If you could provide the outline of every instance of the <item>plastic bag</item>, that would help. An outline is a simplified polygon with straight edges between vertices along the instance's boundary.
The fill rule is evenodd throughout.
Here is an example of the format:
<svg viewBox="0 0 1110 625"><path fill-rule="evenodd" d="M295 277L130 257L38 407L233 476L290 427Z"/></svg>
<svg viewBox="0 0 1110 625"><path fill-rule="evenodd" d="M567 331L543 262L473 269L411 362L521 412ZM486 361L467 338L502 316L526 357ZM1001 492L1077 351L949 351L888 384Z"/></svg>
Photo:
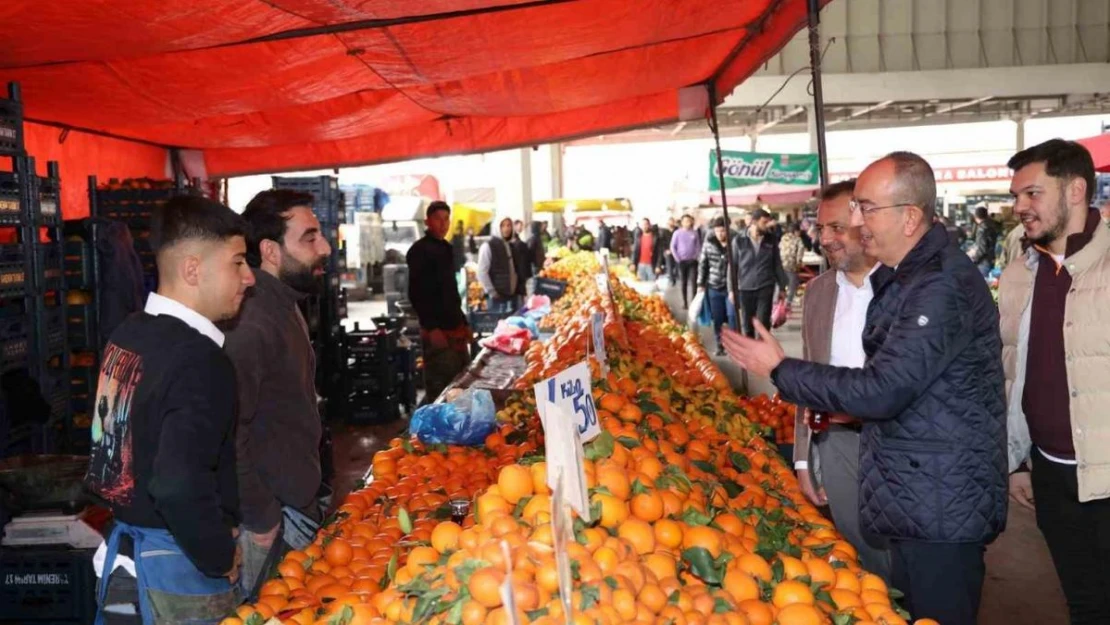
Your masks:
<svg viewBox="0 0 1110 625"><path fill-rule="evenodd" d="M525 303L525 308L528 310L536 310L546 308L550 309L551 301L549 297L545 295L533 295L528 297Z"/></svg>
<svg viewBox="0 0 1110 625"><path fill-rule="evenodd" d="M469 389L450 402L427 405L416 410L410 421L410 430L423 444L449 444L471 446L483 444L485 439L496 427L496 411L490 391L483 389Z"/></svg>
<svg viewBox="0 0 1110 625"><path fill-rule="evenodd" d="M789 316L790 311L790 307L786 300L787 299L781 299L776 302L772 311L772 319L771 317L772 328L778 328L785 324Z"/></svg>
<svg viewBox="0 0 1110 625"><path fill-rule="evenodd" d="M705 306L705 291L698 290L689 305L687 311L687 326L696 333L700 326L704 324L702 320L703 307Z"/></svg>
<svg viewBox="0 0 1110 625"><path fill-rule="evenodd" d="M516 326L503 319L498 325L493 335L479 342L484 347L496 350L507 354L516 355L524 353L532 341L532 334L529 329Z"/></svg>
<svg viewBox="0 0 1110 625"><path fill-rule="evenodd" d="M513 316L506 319L502 322L509 325L514 326L518 328L527 330L530 334L530 338L537 338L539 335L538 325L534 318L527 316ZM498 329L499 331L502 325L499 322Z"/></svg>

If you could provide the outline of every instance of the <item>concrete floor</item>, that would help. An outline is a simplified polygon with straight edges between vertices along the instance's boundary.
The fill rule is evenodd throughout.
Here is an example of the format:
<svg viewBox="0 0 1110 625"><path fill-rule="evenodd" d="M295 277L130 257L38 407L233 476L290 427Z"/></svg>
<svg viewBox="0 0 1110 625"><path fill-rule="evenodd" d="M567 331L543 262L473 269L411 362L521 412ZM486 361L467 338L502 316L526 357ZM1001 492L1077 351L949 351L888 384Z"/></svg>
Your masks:
<svg viewBox="0 0 1110 625"><path fill-rule="evenodd" d="M979 625L1066 625L1068 621L1064 599L1045 543L1037 528L1033 514L1013 504L1009 511L1007 531L987 549L987 578L984 586ZM405 429L407 421L402 419L393 423L380 426L364 426L332 425L335 453L337 502L369 468L372 455ZM796 314L775 333L789 356L801 357L801 305ZM384 313L384 302L349 302L350 323ZM738 390L743 390L743 372L725 357L713 359ZM769 379L750 375L746 385L751 394L776 392ZM665 296L675 318L684 319L679 292L671 288ZM714 346L711 328L701 328L702 342L711 350Z"/></svg>

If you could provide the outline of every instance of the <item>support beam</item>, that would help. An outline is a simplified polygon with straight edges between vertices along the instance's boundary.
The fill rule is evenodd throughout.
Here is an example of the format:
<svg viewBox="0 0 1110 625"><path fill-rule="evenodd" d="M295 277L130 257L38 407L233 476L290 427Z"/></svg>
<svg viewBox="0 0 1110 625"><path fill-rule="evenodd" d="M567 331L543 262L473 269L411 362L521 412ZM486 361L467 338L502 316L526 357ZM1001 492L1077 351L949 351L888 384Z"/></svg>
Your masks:
<svg viewBox="0 0 1110 625"><path fill-rule="evenodd" d="M1025 118L1019 118L1015 120L1016 133L1015 140L1015 151L1020 151L1025 149Z"/></svg>
<svg viewBox="0 0 1110 625"><path fill-rule="evenodd" d="M943 115L965 108L993 99L989 96L958 103L952 104L940 107L931 113L927 113L917 118L918 120L935 116Z"/></svg>
<svg viewBox="0 0 1110 625"><path fill-rule="evenodd" d="M1110 65L1103 62L1050 66L1007 67L900 72L823 74L825 105L875 103L889 100L904 101L939 99L971 99L983 97L1008 98L1083 93L1091 93L1110 83ZM757 107L764 104L783 84L783 76L752 76L740 85L724 102L722 107ZM804 106L813 102L805 81L790 81L770 103L777 106Z"/></svg>
<svg viewBox="0 0 1110 625"><path fill-rule="evenodd" d="M522 219L524 223L531 223L533 210L532 175L532 164L531 153L533 148L527 147L519 149L521 188L521 196L520 200L522 208Z"/></svg>
<svg viewBox="0 0 1110 625"><path fill-rule="evenodd" d="M756 134L758 134L768 130L790 119L807 111L807 107L803 107L799 106L788 112L764 124L759 125L756 130Z"/></svg>
<svg viewBox="0 0 1110 625"><path fill-rule="evenodd" d="M893 103L893 100L886 100L871 106L865 107L855 111L846 117L837 119L827 123L826 127L831 127L839 124L843 122L857 118L885 108Z"/></svg>

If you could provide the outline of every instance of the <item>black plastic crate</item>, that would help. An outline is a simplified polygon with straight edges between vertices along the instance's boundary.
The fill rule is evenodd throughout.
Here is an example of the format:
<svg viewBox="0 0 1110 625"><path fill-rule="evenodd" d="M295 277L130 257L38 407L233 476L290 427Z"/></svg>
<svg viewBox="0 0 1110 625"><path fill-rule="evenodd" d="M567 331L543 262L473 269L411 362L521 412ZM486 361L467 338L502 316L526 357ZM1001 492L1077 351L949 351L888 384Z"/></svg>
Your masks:
<svg viewBox="0 0 1110 625"><path fill-rule="evenodd" d="M352 393L349 398L347 406L347 419L349 423L363 425L375 425L389 423L400 418L400 398L395 395L383 395L372 393Z"/></svg>
<svg viewBox="0 0 1110 625"><path fill-rule="evenodd" d="M469 321L472 331L477 334L491 334L496 328L499 322L515 314L515 312L473 312L469 313Z"/></svg>
<svg viewBox="0 0 1110 625"><path fill-rule="evenodd" d="M52 177L38 177L38 213L41 223L48 224L54 224L61 217L60 204L60 180Z"/></svg>
<svg viewBox="0 0 1110 625"><path fill-rule="evenodd" d="M0 99L0 154L9 155L20 155L24 150L23 119L23 110L18 86L14 83L9 83L7 97L6 99Z"/></svg>
<svg viewBox="0 0 1110 625"><path fill-rule="evenodd" d="M64 280L63 257L59 244L49 244L45 247L38 250L40 262L41 280L41 288L48 290L62 289Z"/></svg>
<svg viewBox="0 0 1110 625"><path fill-rule="evenodd" d="M357 362L370 362L381 363L388 362L397 343L397 332L380 329L374 330L361 330L357 322L354 329L346 333L346 350L349 360Z"/></svg>
<svg viewBox="0 0 1110 625"><path fill-rule="evenodd" d="M92 273L93 269L90 248L89 244L83 239L71 238L65 241L63 245L64 255L64 272L67 285L71 288L92 288Z"/></svg>
<svg viewBox="0 0 1110 625"><path fill-rule="evenodd" d="M95 617L95 603L96 580L92 565L93 550L76 550L60 548L9 548L0 553L0 623L38 623L42 622L79 624L92 622Z"/></svg>
<svg viewBox="0 0 1110 625"><path fill-rule="evenodd" d="M67 320L62 306L54 306L45 309L43 313L45 324L47 353L52 354L60 352L64 350L66 345L66 336L68 331L67 324Z"/></svg>
<svg viewBox="0 0 1110 625"><path fill-rule="evenodd" d="M567 286L567 282L543 278L536 278L534 282L534 293L537 295L546 295L553 301L557 300L565 294Z"/></svg>
<svg viewBox="0 0 1110 625"><path fill-rule="evenodd" d="M6 263L0 263L0 295L15 296L20 296L26 293L28 276L26 270L26 265L8 262Z"/></svg>
<svg viewBox="0 0 1110 625"><path fill-rule="evenodd" d="M95 350L99 348L99 342L95 332L95 316L92 303L84 305L72 305L67 307L67 329L70 347L77 350L84 349Z"/></svg>
<svg viewBox="0 0 1110 625"><path fill-rule="evenodd" d="M7 225L17 225L21 223L23 213L22 208L22 193L18 177L15 173L0 172L0 224Z"/></svg>

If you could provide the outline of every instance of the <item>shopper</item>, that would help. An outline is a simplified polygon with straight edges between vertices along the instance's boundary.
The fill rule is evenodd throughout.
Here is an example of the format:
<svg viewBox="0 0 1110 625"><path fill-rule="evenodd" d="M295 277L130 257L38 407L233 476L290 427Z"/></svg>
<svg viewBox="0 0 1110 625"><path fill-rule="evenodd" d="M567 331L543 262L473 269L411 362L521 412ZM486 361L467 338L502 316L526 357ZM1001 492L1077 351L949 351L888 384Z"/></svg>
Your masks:
<svg viewBox="0 0 1110 625"><path fill-rule="evenodd" d="M513 236L509 242L513 260L514 268L517 276L516 289L514 293L516 305L514 309L520 307L527 295L527 281L533 277L532 262L529 253L528 245L522 240L519 233L514 232Z"/></svg>
<svg viewBox="0 0 1110 625"><path fill-rule="evenodd" d="M648 218L643 218L640 225L633 233L633 237L631 252L634 257L638 280L651 283L663 270L664 262L661 243L657 228L653 226Z"/></svg>
<svg viewBox="0 0 1110 625"><path fill-rule="evenodd" d="M700 246L697 233L694 229L694 218L689 215L684 215L681 220L681 227L672 236L670 244L670 254L677 264L680 285L684 310L688 308L688 298L692 291L697 285L698 259L700 255Z"/></svg>
<svg viewBox="0 0 1110 625"><path fill-rule="evenodd" d="M702 247L700 260L695 262L699 272L697 284L699 289L704 292L709 304L717 346L716 355L722 357L725 353L721 340L722 328L728 316L728 269L729 229L724 217L716 217L711 222L712 233Z"/></svg>
<svg viewBox="0 0 1110 625"><path fill-rule="evenodd" d="M751 212L750 226L736 234L732 244L733 263L736 270L733 275L740 298L739 306L744 334L750 337L756 336L753 321L756 317L768 328L771 324L771 312L776 284L780 290L780 297L784 298L787 279L781 260L778 243L772 234L776 222L768 212L757 208Z"/></svg>
<svg viewBox="0 0 1110 625"><path fill-rule="evenodd" d="M612 249L612 233L610 227L606 224L604 220L599 220L597 241L599 250Z"/></svg>
<svg viewBox="0 0 1110 625"><path fill-rule="evenodd" d="M463 221L459 220L456 224L453 235L451 238L451 243L453 250L455 271L459 271L465 266L467 249L465 233L465 225Z"/></svg>
<svg viewBox="0 0 1110 625"><path fill-rule="evenodd" d="M947 625L975 624L983 582L985 546L1004 528L1007 513L1005 399L997 312L985 282L969 258L950 246L944 226L934 225L935 179L928 163L913 153L895 152L869 165L858 179L851 204L853 225L860 226L864 250L885 265L871 277L874 292L863 337L866 362L863 368L838 367L784 357L780 344L760 325L761 342L724 331L724 343L734 361L758 375L769 375L784 399L825 414L845 413L863 421L860 445L860 517L864 530L889 541L892 555L892 584L906 593L905 606L915 618L931 618Z"/></svg>
<svg viewBox="0 0 1110 625"><path fill-rule="evenodd" d="M470 346L472 335L462 310L462 304L451 262L451 247L444 239L450 224L450 208L445 202L435 201L428 206L425 220L426 234L409 249L406 258L409 269L408 297L419 318L423 348L425 395L423 403L433 403L447 386L470 362Z"/></svg>
<svg viewBox="0 0 1110 625"><path fill-rule="evenodd" d="M996 247L999 236L1000 227L989 215L986 206L979 205L976 209L974 215L974 220L976 224L973 244L968 253L969 258L976 264L984 278L988 278L994 267L996 255Z"/></svg>
<svg viewBox="0 0 1110 625"><path fill-rule="evenodd" d="M799 234L797 223L790 222L785 225L785 232L779 244L779 251L787 281L786 299L789 306L793 304L800 282L799 273L803 266L803 259L805 251L804 243Z"/></svg>
<svg viewBox="0 0 1110 625"><path fill-rule="evenodd" d="M671 248L671 243L674 233L678 230L678 225L674 217L669 217L666 228L659 228L659 236L663 251L664 272L671 284L677 283L678 270L677 261L674 257Z"/></svg>
<svg viewBox="0 0 1110 625"><path fill-rule="evenodd" d="M859 227L852 227L849 204L856 184L854 179L829 185L821 192L817 214L817 228L824 253L832 270L808 282L804 302L802 336L803 360L829 365L862 368L866 359L862 340L868 307L874 295L870 278L881 265L864 251ZM855 548L864 568L890 581L890 554L880 540L863 532L859 512L859 458L861 422L856 418L836 413L822 416L827 422L815 432L810 429L806 409L798 408L795 425L794 464L802 491L811 502L819 506L828 505L838 529Z"/></svg>
<svg viewBox="0 0 1110 625"><path fill-rule="evenodd" d="M476 260L478 253L478 248L476 240L475 233L473 228L467 228L467 252L472 258ZM410 277L411 279L411 272Z"/></svg>
<svg viewBox="0 0 1110 625"><path fill-rule="evenodd" d="M1098 211L1089 208L1096 182L1092 155L1079 143L1054 139L1017 153L1007 164L1015 171L1010 190L1015 198L1014 213L1023 223L1030 247L1005 269L1000 281L999 296L1005 375L1008 389L1010 494L1016 502L1035 511L1038 525L1048 545L1068 603L1072 625L1110 623L1110 473L1110 423L1106 418L1107 380L1110 376L1110 309L1106 286L1110 281L1110 232L1103 226Z"/></svg>
<svg viewBox="0 0 1110 625"><path fill-rule="evenodd" d="M312 209L313 195L289 190L266 190L253 197L242 215L248 226L247 255L256 283L244 302L240 316L227 329L225 350L236 368L238 415L236 445L239 489L244 529L239 538L243 551L243 590L254 597L260 577L265 580L289 545L282 537L286 519L318 524L324 515L317 497L321 485L321 460L319 451L322 427L317 405L315 381L316 368L315 353L306 322L298 306L300 301L321 291L331 248Z"/></svg>
<svg viewBox="0 0 1110 625"><path fill-rule="evenodd" d="M194 623L217 623L239 604L240 553L236 541L239 512L235 462L235 372L222 347L225 338L214 323L234 317L254 278L245 260L244 222L226 206L200 197L184 196L172 199L152 212L150 241L156 255L159 289L149 296L144 311L127 318L113 333L102 355L86 487L112 512L114 520L100 553L104 556L98 591L98 623L114 623L120 617L103 608L121 602L139 605L144 625L154 625L157 615L186 615Z"/></svg>
<svg viewBox="0 0 1110 625"><path fill-rule="evenodd" d="M594 251L595 245L595 239L593 235L585 226L581 224L577 226L577 231L575 241L578 250L583 251Z"/></svg>
<svg viewBox="0 0 1110 625"><path fill-rule="evenodd" d="M488 303L487 310L496 313L506 313L514 311L517 303L518 275L510 242L513 235L512 219L506 217L500 220L496 233L491 228L491 236L481 248L479 254L477 277L486 294Z"/></svg>
<svg viewBox="0 0 1110 625"><path fill-rule="evenodd" d="M523 236L524 232L524 224L522 220L516 220L513 222L514 238L518 240Z"/></svg>
<svg viewBox="0 0 1110 625"><path fill-rule="evenodd" d="M531 227L531 236L527 243L528 257L532 266L532 274L538 276L539 272L543 269L546 257L546 250L543 238L543 222L532 222Z"/></svg>

